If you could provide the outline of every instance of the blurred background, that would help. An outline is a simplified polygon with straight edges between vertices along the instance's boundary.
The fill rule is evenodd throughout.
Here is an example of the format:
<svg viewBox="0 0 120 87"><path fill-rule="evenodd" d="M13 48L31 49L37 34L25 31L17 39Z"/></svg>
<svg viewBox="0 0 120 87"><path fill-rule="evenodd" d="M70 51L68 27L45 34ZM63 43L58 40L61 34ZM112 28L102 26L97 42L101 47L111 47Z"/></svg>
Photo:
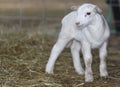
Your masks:
<svg viewBox="0 0 120 87"><path fill-rule="evenodd" d="M41 32L45 33L49 33L46 31L52 30L51 33L52 35L53 31L55 33L60 29L61 23L60 23L62 18L68 13L71 11L71 6L75 5L79 5L86 2L92 3L98 5L103 11L103 13L108 22L110 26L111 30L112 33L116 33L115 28L114 19L112 14L112 10L109 4L105 2L108 1L106 0L0 0L0 27L7 29L6 28L12 29L13 27L17 29L37 29L37 28L41 30ZM111 0L108 0L109 1Z"/></svg>

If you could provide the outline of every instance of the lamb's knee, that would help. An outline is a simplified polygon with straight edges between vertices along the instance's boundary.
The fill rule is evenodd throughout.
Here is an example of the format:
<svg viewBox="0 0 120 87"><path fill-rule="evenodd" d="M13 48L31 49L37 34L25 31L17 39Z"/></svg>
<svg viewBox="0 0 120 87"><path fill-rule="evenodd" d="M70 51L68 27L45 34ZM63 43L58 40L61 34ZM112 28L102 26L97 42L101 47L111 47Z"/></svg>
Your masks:
<svg viewBox="0 0 120 87"><path fill-rule="evenodd" d="M92 75L92 67L91 69L92 62L92 58L89 58L85 59L85 64L86 68L85 71L86 75L89 75L87 74Z"/></svg>
<svg viewBox="0 0 120 87"><path fill-rule="evenodd" d="M100 52L99 56L101 57L99 58L103 58L107 57L107 51L104 51Z"/></svg>
<svg viewBox="0 0 120 87"><path fill-rule="evenodd" d="M86 67L87 67L91 66L92 62L92 56L85 56L84 60L85 62Z"/></svg>
<svg viewBox="0 0 120 87"><path fill-rule="evenodd" d="M104 52L100 51L99 58L100 56L100 68L103 67L103 68L106 67L106 63L107 51L102 51Z"/></svg>
<svg viewBox="0 0 120 87"><path fill-rule="evenodd" d="M107 43L104 43L99 49L99 55L101 59L105 58L107 55L107 51L106 46L107 48Z"/></svg>
<svg viewBox="0 0 120 87"><path fill-rule="evenodd" d="M108 75L106 62L106 55L107 57L106 52L105 54L101 54L100 57L100 76L103 77L107 77Z"/></svg>
<svg viewBox="0 0 120 87"><path fill-rule="evenodd" d="M86 57L84 61L85 61L85 67L86 65L85 74L85 81L88 82L92 82L93 80L93 75L91 66L92 62L92 57Z"/></svg>

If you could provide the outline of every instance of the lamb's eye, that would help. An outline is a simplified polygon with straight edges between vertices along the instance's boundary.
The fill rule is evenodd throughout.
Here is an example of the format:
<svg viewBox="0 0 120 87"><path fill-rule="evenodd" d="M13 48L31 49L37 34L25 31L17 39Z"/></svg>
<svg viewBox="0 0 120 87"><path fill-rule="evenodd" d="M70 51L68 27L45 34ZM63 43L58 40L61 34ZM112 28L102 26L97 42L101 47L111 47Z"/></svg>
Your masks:
<svg viewBox="0 0 120 87"><path fill-rule="evenodd" d="M91 15L91 13L89 12L85 13L88 15Z"/></svg>

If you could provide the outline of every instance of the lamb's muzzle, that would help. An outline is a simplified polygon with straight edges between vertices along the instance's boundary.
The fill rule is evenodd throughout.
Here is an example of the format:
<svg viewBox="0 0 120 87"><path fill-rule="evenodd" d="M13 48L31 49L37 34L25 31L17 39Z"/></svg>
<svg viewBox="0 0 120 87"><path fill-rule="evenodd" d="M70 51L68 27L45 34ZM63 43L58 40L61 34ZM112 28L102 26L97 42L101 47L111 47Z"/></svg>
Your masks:
<svg viewBox="0 0 120 87"><path fill-rule="evenodd" d="M78 22L74 23L78 26L80 25L80 22Z"/></svg>

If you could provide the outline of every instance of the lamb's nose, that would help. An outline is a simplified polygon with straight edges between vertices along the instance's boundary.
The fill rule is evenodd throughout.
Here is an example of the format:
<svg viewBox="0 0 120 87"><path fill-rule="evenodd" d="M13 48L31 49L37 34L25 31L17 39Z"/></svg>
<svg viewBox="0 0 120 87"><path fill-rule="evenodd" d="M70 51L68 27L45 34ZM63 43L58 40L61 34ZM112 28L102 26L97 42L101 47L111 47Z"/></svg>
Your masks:
<svg viewBox="0 0 120 87"><path fill-rule="evenodd" d="M81 23L79 22L74 23L77 25L78 25Z"/></svg>

